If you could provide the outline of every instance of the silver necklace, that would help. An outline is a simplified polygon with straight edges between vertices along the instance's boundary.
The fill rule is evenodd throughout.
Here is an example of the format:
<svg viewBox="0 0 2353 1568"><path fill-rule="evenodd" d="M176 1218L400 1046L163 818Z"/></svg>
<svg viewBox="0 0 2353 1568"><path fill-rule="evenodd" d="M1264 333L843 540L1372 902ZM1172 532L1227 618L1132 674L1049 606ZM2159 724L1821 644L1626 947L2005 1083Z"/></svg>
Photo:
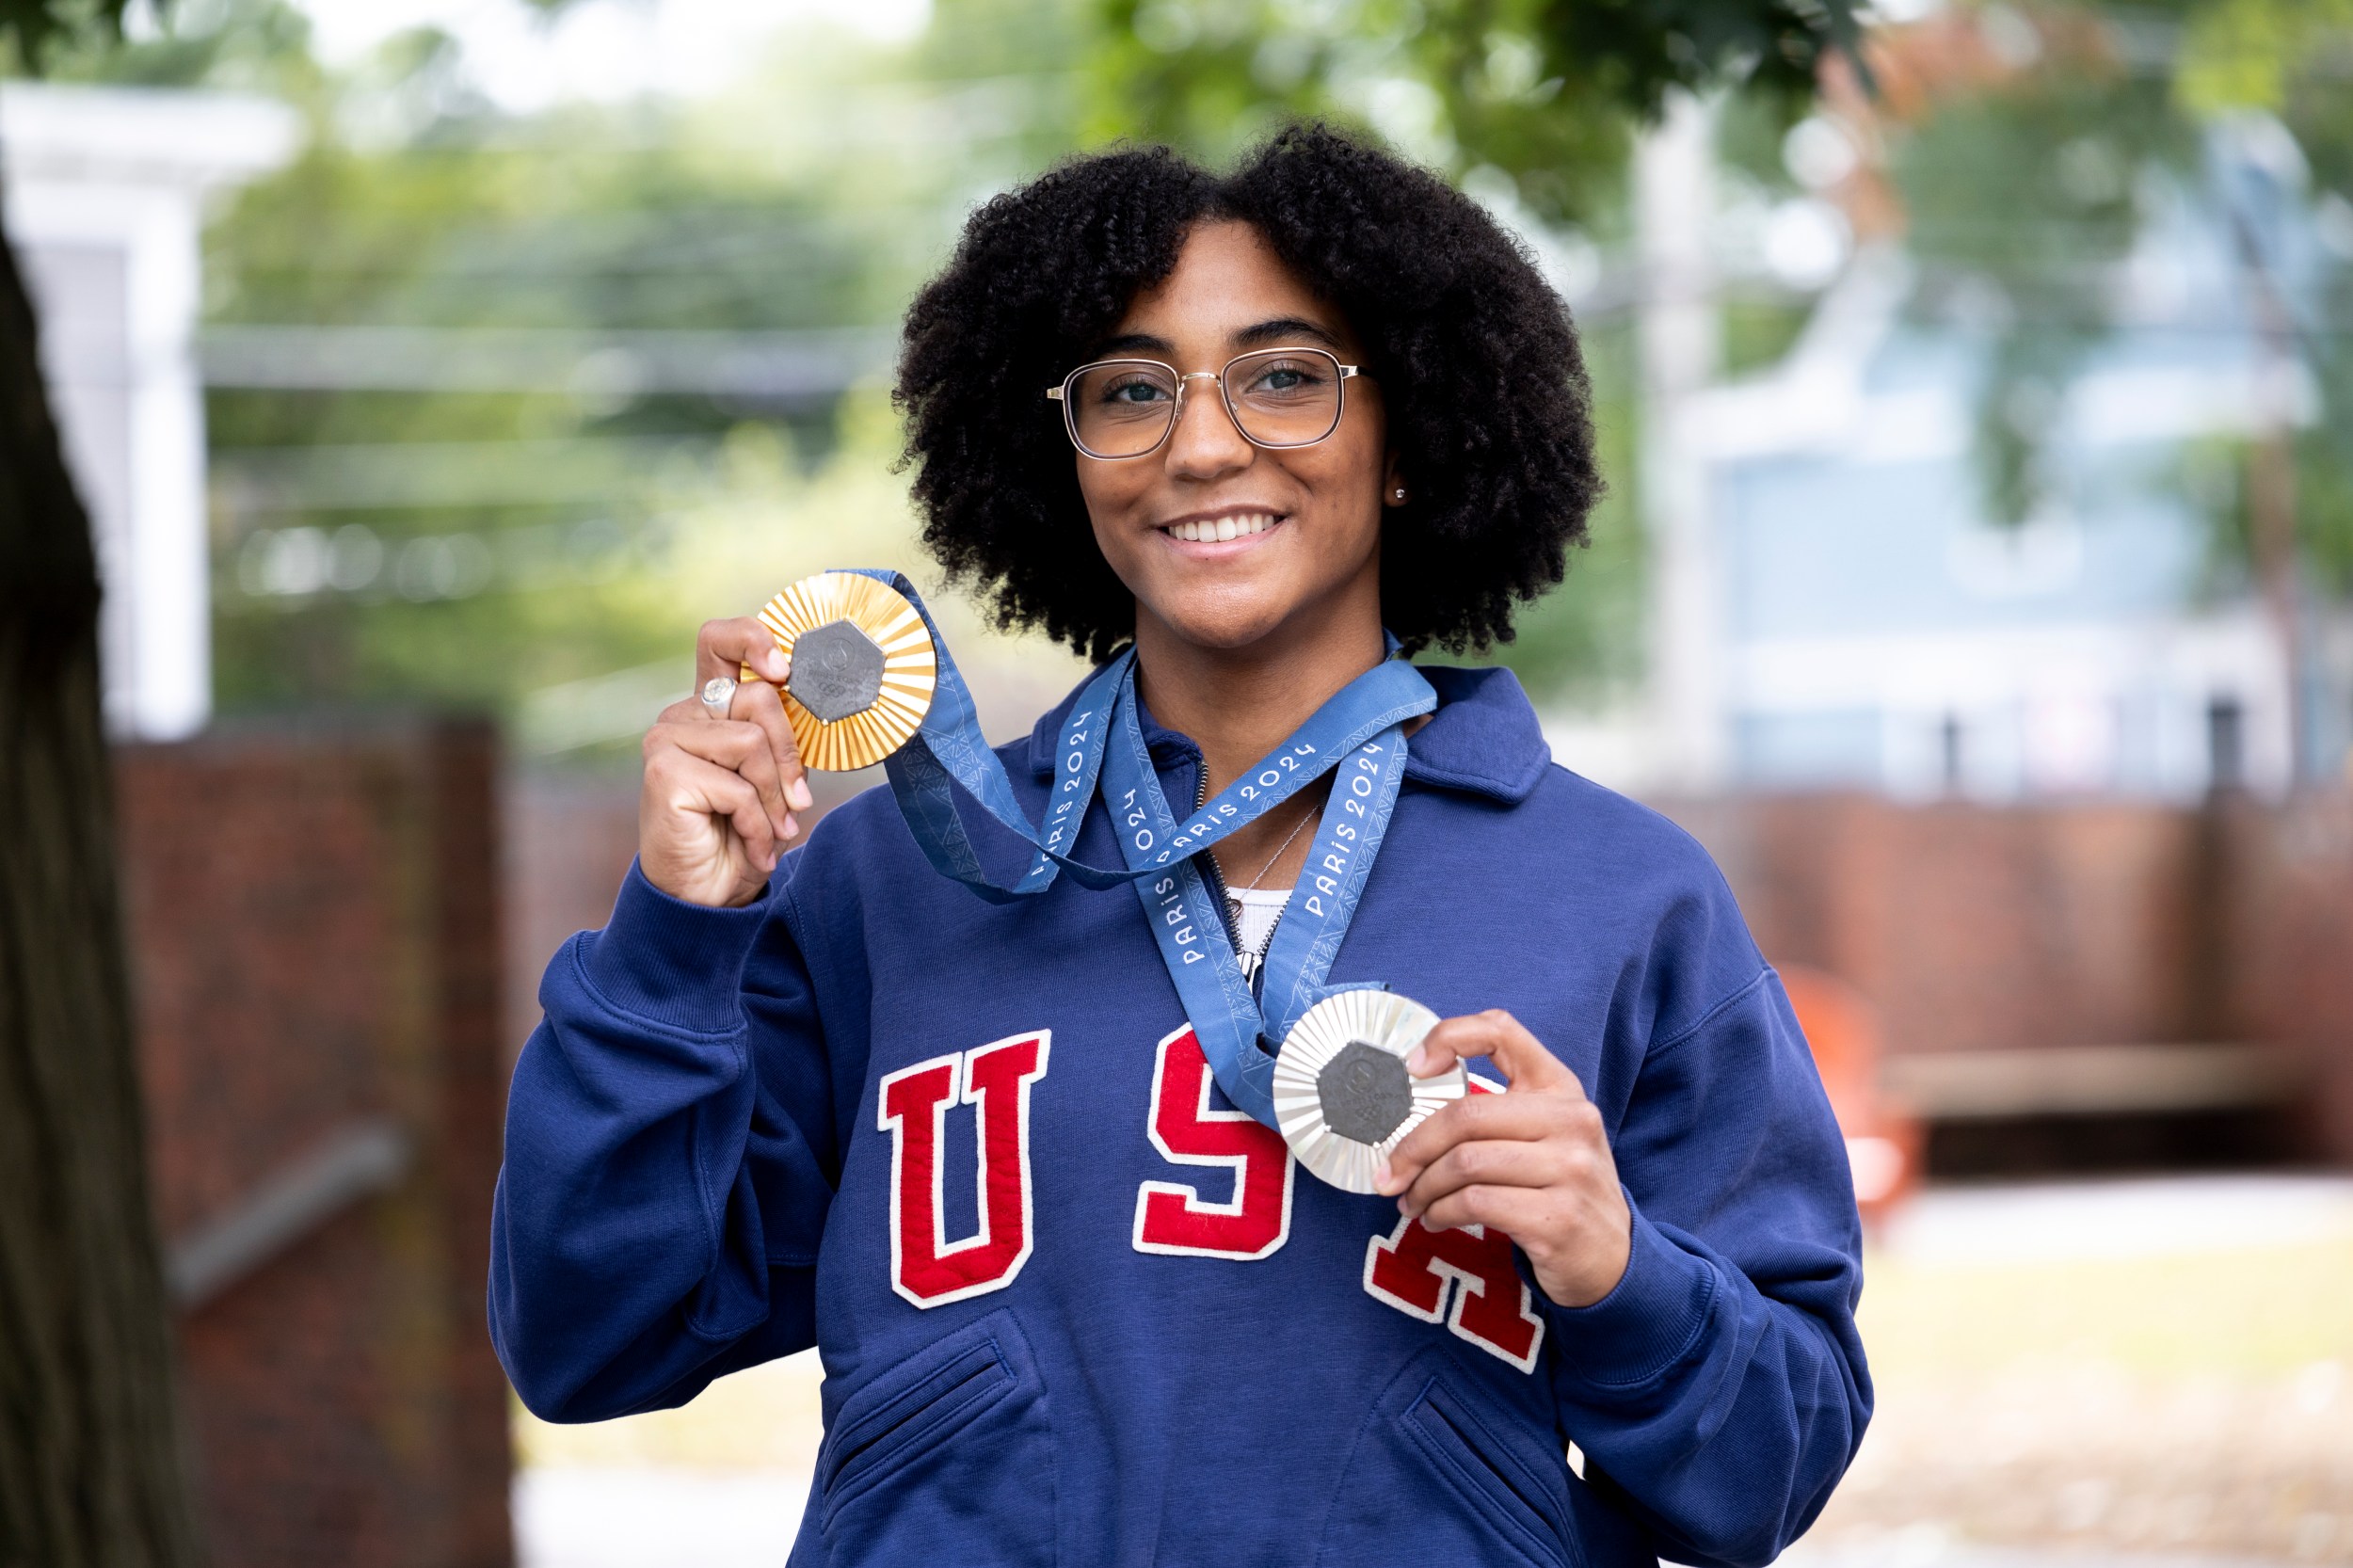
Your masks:
<svg viewBox="0 0 2353 1568"><path fill-rule="evenodd" d="M1229 934L1236 949L1236 955L1245 982L1255 986L1262 961L1262 950L1243 947L1239 923L1246 904L1243 894L1257 890L1258 885L1296 840L1306 824L1318 815L1311 803L1310 808L1247 886L1238 891L1229 888L1225 892L1229 913ZM1266 936L1271 941L1271 928Z"/></svg>
<svg viewBox="0 0 2353 1568"><path fill-rule="evenodd" d="M1260 882L1288 850L1305 826L1317 814L1311 802L1309 810L1305 814L1272 856L1263 864L1258 872L1245 888L1240 890L1244 892L1257 890Z"/></svg>

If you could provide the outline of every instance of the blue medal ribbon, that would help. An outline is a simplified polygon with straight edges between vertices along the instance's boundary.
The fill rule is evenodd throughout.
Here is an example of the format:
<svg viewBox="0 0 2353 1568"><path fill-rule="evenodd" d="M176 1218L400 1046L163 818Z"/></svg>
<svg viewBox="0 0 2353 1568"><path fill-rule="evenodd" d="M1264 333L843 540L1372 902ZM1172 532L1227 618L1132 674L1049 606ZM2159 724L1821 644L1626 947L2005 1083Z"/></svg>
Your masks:
<svg viewBox="0 0 2353 1568"><path fill-rule="evenodd" d="M1086 683L1061 729L1045 822L1032 824L1015 795L1004 765L984 740L972 700L921 598L901 573L863 569L904 597L923 618L935 648L938 668L931 706L916 735L886 762L886 772L902 813L931 865L997 904L1042 893L1064 870L1088 888L1132 884L1211 1072L1233 1104L1271 1128L1273 1051L1307 1008L1337 989L1323 983L1359 902L1399 794L1407 756L1403 724L1437 706L1434 693L1418 670L1393 657L1360 676L1327 701L1277 749L1199 808L1180 818L1169 808L1144 736L1132 648L1124 650ZM1214 895L1194 858L1327 775L1335 777L1307 861L1270 947L1261 973L1263 1004L1244 979ZM1008 879L985 869L960 813L957 787L1032 851L1027 867ZM1122 849L1123 868L1096 867L1073 856L1078 831L1099 789Z"/></svg>

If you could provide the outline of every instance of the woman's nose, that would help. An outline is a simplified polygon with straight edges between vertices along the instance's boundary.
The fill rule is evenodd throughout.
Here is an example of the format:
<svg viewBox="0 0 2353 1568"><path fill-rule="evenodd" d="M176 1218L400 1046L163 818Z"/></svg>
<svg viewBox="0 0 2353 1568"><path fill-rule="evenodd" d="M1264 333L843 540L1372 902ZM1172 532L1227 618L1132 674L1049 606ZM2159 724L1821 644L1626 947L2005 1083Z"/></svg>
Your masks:
<svg viewBox="0 0 2353 1568"><path fill-rule="evenodd" d="M1172 473L1193 478L1215 477L1248 465L1256 450L1232 421L1213 377L1187 378L1167 449L1167 463Z"/></svg>

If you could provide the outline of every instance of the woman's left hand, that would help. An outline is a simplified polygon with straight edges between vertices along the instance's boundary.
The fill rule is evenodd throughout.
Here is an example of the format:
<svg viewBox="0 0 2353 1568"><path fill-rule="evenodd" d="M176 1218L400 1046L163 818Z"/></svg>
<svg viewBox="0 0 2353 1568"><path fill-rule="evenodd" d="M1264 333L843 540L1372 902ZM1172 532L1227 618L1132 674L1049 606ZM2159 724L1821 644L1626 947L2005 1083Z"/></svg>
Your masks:
<svg viewBox="0 0 2353 1568"><path fill-rule="evenodd" d="M1381 1193L1398 1195L1401 1211L1437 1230L1477 1224L1507 1233L1527 1256L1544 1294L1562 1307L1586 1307L1609 1294L1623 1277L1630 1253L1630 1216L1600 1115L1571 1071L1510 1014L1494 1010L1439 1022L1406 1063L1417 1078L1443 1072L1460 1058L1489 1056L1504 1073L1510 1086L1506 1094L1470 1094L1430 1117L1394 1149L1378 1183Z"/></svg>

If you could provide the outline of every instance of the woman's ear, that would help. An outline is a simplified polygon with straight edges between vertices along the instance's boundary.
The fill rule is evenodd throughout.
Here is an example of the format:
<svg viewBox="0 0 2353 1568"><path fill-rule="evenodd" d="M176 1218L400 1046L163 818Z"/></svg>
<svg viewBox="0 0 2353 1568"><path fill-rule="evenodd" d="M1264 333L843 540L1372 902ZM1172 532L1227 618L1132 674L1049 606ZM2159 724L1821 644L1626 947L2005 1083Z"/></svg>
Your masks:
<svg viewBox="0 0 2353 1568"><path fill-rule="evenodd" d="M1394 508L1405 504L1409 498L1409 489L1401 474L1397 455L1392 450L1385 458L1382 499L1385 505Z"/></svg>

